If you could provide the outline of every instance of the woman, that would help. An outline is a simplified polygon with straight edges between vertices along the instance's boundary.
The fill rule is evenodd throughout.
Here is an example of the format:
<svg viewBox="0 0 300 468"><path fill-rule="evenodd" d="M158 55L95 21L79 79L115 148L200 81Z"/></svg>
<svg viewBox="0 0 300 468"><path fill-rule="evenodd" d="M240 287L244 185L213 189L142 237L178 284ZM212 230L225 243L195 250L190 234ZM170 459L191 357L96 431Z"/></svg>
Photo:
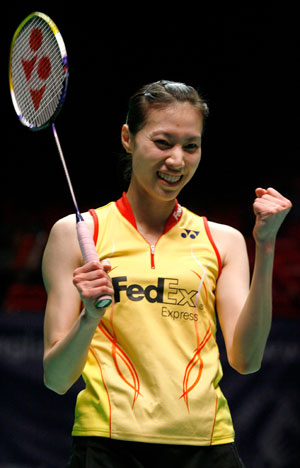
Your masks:
<svg viewBox="0 0 300 468"><path fill-rule="evenodd" d="M278 229L291 207L291 203L274 189L257 188L254 209L256 220L253 232L256 245L256 261L250 288L247 251L243 237L236 229L208 221L180 206L177 199L181 190L193 176L201 160L201 138L207 107L194 89L181 83L161 81L141 88L130 100L127 122L122 128L121 137L123 146L131 159L132 169L128 191L118 201L84 214L93 234L100 261L83 264L77 241L73 215L58 221L51 232L44 256L43 271L48 298L45 320L45 349L44 360L45 384L57 393L64 394L82 373L87 387L78 395L73 433L73 447L69 467L95 466L100 467L237 467L243 466L234 446L234 431L228 406L219 386L222 373L216 341L216 307L225 342L229 364L239 372L245 374L257 371L260 367L271 323L271 287L275 240ZM114 304L105 310L95 308L96 299L103 294L114 296Z"/></svg>

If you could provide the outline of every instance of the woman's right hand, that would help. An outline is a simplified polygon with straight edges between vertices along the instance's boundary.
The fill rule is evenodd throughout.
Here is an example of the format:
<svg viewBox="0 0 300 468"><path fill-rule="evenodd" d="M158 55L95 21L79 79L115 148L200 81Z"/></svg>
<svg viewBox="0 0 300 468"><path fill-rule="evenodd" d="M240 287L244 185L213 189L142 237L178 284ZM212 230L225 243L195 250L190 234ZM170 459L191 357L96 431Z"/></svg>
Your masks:
<svg viewBox="0 0 300 468"><path fill-rule="evenodd" d="M111 268L111 266L108 260L104 260L101 262L89 262L75 269L73 276L73 283L78 291L86 310L87 316L94 319L100 320L104 314L106 309L97 308L96 305L97 299L102 296L107 295L113 297L114 292L111 280L108 274Z"/></svg>

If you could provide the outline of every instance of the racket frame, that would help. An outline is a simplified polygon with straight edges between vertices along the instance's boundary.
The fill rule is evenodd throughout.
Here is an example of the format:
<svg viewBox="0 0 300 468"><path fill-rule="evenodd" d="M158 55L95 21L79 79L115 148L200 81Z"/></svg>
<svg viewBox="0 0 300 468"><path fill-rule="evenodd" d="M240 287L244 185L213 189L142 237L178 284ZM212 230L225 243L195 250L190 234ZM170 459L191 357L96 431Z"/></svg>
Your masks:
<svg viewBox="0 0 300 468"><path fill-rule="evenodd" d="M45 14L37 11L35 11L29 15L20 23L13 36L10 49L9 58L9 87L14 108L21 123L31 130L35 131L43 129L49 126L53 123L61 109L66 97L69 75L68 57L64 41L58 28L51 18ZM16 98L12 76L12 59L14 47L16 40L24 26L34 17L38 17L45 21L50 28L55 37L60 51L64 73L64 80L59 103L55 111L49 120L42 125L37 126L29 122L22 114Z"/></svg>

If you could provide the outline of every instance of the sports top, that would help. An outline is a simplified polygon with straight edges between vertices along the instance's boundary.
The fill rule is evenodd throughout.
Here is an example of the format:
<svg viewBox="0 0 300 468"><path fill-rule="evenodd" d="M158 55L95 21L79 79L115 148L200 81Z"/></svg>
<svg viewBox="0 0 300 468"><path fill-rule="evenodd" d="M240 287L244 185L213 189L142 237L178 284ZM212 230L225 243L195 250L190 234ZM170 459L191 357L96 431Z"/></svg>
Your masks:
<svg viewBox="0 0 300 468"><path fill-rule="evenodd" d="M72 434L76 436L99 436L131 441L191 445L206 445L228 443L234 441L234 431L228 404L219 386L222 371L216 337L215 292L217 279L221 271L221 260L211 235L206 218L196 215L177 203L165 227L164 233L152 247L138 231L133 214L125 193L122 198L103 207L91 211L95 225L94 239L100 260L109 259L111 264L110 274L114 289L114 302L106 311L95 332L83 372L86 387L78 394Z"/></svg>

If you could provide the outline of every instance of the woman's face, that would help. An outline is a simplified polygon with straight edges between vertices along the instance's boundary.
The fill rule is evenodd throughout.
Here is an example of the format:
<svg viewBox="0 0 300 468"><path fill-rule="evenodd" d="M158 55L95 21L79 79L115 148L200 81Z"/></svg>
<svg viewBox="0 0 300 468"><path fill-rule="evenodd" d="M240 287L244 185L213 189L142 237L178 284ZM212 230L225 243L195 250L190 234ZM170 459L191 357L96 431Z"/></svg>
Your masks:
<svg viewBox="0 0 300 468"><path fill-rule="evenodd" d="M149 110L146 123L142 129L134 136L129 133L128 126L124 125L122 129L122 142L125 149L132 154L132 174L130 186L130 190L134 189L137 196L144 196L166 201L174 200L182 189L193 176L201 159L201 137L203 125L203 120L199 112L194 106L187 102L182 103L178 102L161 109L153 108Z"/></svg>

